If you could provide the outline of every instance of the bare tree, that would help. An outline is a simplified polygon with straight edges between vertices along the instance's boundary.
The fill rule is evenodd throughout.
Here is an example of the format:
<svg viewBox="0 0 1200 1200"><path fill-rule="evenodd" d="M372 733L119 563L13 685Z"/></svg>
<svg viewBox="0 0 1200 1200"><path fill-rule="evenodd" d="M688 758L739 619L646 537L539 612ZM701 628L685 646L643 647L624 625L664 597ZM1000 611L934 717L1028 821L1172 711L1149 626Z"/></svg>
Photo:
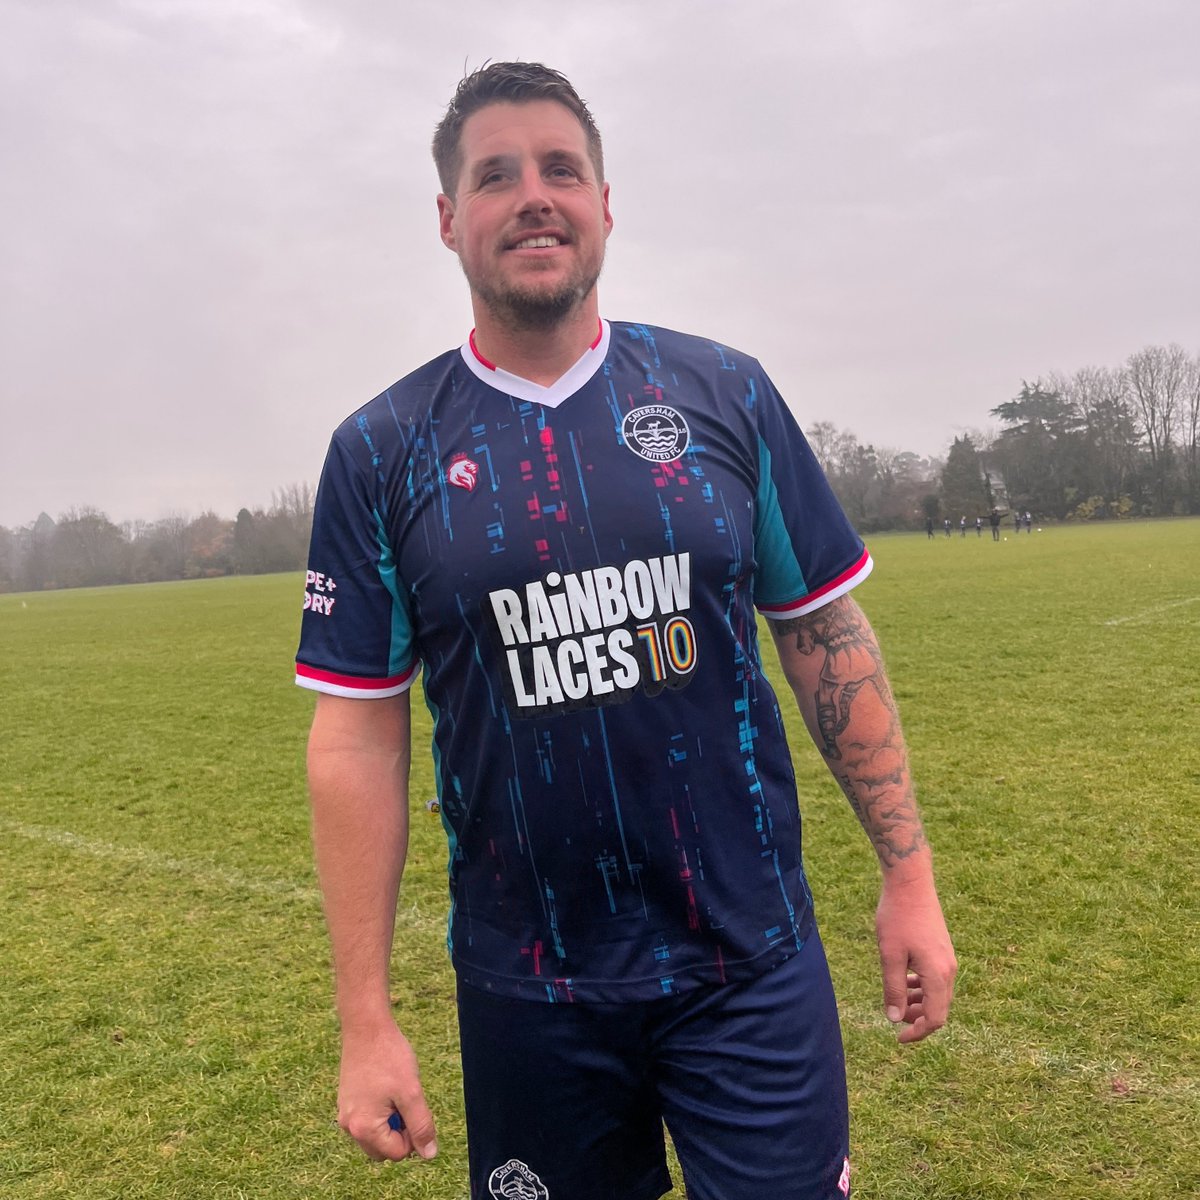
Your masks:
<svg viewBox="0 0 1200 1200"><path fill-rule="evenodd" d="M103 512L85 507L61 515L56 525L51 546L51 561L53 565L53 582L60 587L91 586L122 583L127 579L128 561L127 543L118 528Z"/></svg>
<svg viewBox="0 0 1200 1200"><path fill-rule="evenodd" d="M188 551L188 529L191 519L186 514L174 512L154 522L149 539L149 550L155 579L179 579L184 577Z"/></svg>
<svg viewBox="0 0 1200 1200"><path fill-rule="evenodd" d="M272 492L272 503L269 515L283 515L301 524L311 524L316 489L308 482L290 484Z"/></svg>
<svg viewBox="0 0 1200 1200"><path fill-rule="evenodd" d="M829 421L821 421L813 424L806 432L806 437L813 452L823 471L827 474L834 470L839 436L838 429Z"/></svg>
<svg viewBox="0 0 1200 1200"><path fill-rule="evenodd" d="M16 589L18 575L18 546L16 534L4 527L0 526L0 592L8 592Z"/></svg>
<svg viewBox="0 0 1200 1200"><path fill-rule="evenodd" d="M1080 369L1061 383L1062 390L1080 416L1083 459L1088 486L1087 511L1117 512L1131 504L1130 493L1136 489L1142 433L1134 412L1128 371L1117 368L1088 366Z"/></svg>
<svg viewBox="0 0 1200 1200"><path fill-rule="evenodd" d="M1200 355L1188 358L1184 379L1182 413L1182 446L1185 463L1188 509L1193 513L1200 511Z"/></svg>
<svg viewBox="0 0 1200 1200"><path fill-rule="evenodd" d="M1185 392L1188 357L1179 345L1148 346L1130 356L1126 365L1129 389L1150 456L1156 510L1162 513L1167 507L1167 489L1173 451L1177 420Z"/></svg>

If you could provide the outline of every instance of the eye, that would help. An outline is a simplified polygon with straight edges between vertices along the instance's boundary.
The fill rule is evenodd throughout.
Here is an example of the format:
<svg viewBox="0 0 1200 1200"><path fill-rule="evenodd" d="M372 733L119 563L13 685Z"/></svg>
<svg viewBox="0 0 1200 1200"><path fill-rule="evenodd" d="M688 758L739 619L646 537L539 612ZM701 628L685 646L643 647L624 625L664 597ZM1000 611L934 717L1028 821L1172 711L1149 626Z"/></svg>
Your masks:
<svg viewBox="0 0 1200 1200"><path fill-rule="evenodd" d="M572 179L576 177L575 171L568 166L561 164L557 164L548 169L547 174L550 178L563 179Z"/></svg>

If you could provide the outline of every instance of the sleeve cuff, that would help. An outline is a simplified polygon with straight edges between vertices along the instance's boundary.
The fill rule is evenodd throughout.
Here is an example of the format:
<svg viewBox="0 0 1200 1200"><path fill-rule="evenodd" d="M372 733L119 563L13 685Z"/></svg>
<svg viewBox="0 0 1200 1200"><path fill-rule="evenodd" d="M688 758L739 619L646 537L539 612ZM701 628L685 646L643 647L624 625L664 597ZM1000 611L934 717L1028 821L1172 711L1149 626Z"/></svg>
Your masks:
<svg viewBox="0 0 1200 1200"><path fill-rule="evenodd" d="M873 561L865 547L860 557L851 567L823 586L796 599L782 604L757 604L756 608L766 619L777 620L790 619L816 610L849 591L867 578L873 567Z"/></svg>
<svg viewBox="0 0 1200 1200"><path fill-rule="evenodd" d="M415 662L403 672L383 679L373 679L339 674L297 662L295 682L298 686L330 695L359 699L375 699L396 696L411 688L419 672L419 664Z"/></svg>

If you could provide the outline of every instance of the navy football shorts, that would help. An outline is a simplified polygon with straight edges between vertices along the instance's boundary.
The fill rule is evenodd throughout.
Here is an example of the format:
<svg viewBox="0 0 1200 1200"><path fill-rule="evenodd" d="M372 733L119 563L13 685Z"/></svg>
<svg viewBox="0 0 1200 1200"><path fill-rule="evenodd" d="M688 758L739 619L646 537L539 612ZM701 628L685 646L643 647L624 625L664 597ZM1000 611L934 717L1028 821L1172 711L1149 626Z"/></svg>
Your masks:
<svg viewBox="0 0 1200 1200"><path fill-rule="evenodd" d="M672 1189L664 1149L663 1122L674 1140L690 1200L844 1200L849 1195L848 1120L844 1058L835 1000L823 949L815 930L799 953L761 977L644 1002L553 1004L496 996L460 983L458 995L472 1200L654 1200Z"/></svg>

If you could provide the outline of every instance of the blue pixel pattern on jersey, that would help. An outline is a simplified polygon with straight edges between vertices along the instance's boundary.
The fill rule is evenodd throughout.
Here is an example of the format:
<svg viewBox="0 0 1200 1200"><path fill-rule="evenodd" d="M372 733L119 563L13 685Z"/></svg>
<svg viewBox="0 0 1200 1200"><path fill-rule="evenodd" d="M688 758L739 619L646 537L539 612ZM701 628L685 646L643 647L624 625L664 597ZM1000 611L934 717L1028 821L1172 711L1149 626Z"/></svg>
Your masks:
<svg viewBox="0 0 1200 1200"><path fill-rule="evenodd" d="M537 387L492 369L468 348L442 355L375 398L340 426L332 441L318 493L296 678L302 685L345 696L388 696L410 687L420 666L433 726L441 814L450 840L450 947L462 980L497 992L551 1001L645 999L766 970L801 947L812 919L792 766L776 696L760 668L754 612L781 618L814 609L866 577L871 560L834 498L791 413L755 360L715 343L657 328L614 322L563 387L536 400Z"/></svg>

